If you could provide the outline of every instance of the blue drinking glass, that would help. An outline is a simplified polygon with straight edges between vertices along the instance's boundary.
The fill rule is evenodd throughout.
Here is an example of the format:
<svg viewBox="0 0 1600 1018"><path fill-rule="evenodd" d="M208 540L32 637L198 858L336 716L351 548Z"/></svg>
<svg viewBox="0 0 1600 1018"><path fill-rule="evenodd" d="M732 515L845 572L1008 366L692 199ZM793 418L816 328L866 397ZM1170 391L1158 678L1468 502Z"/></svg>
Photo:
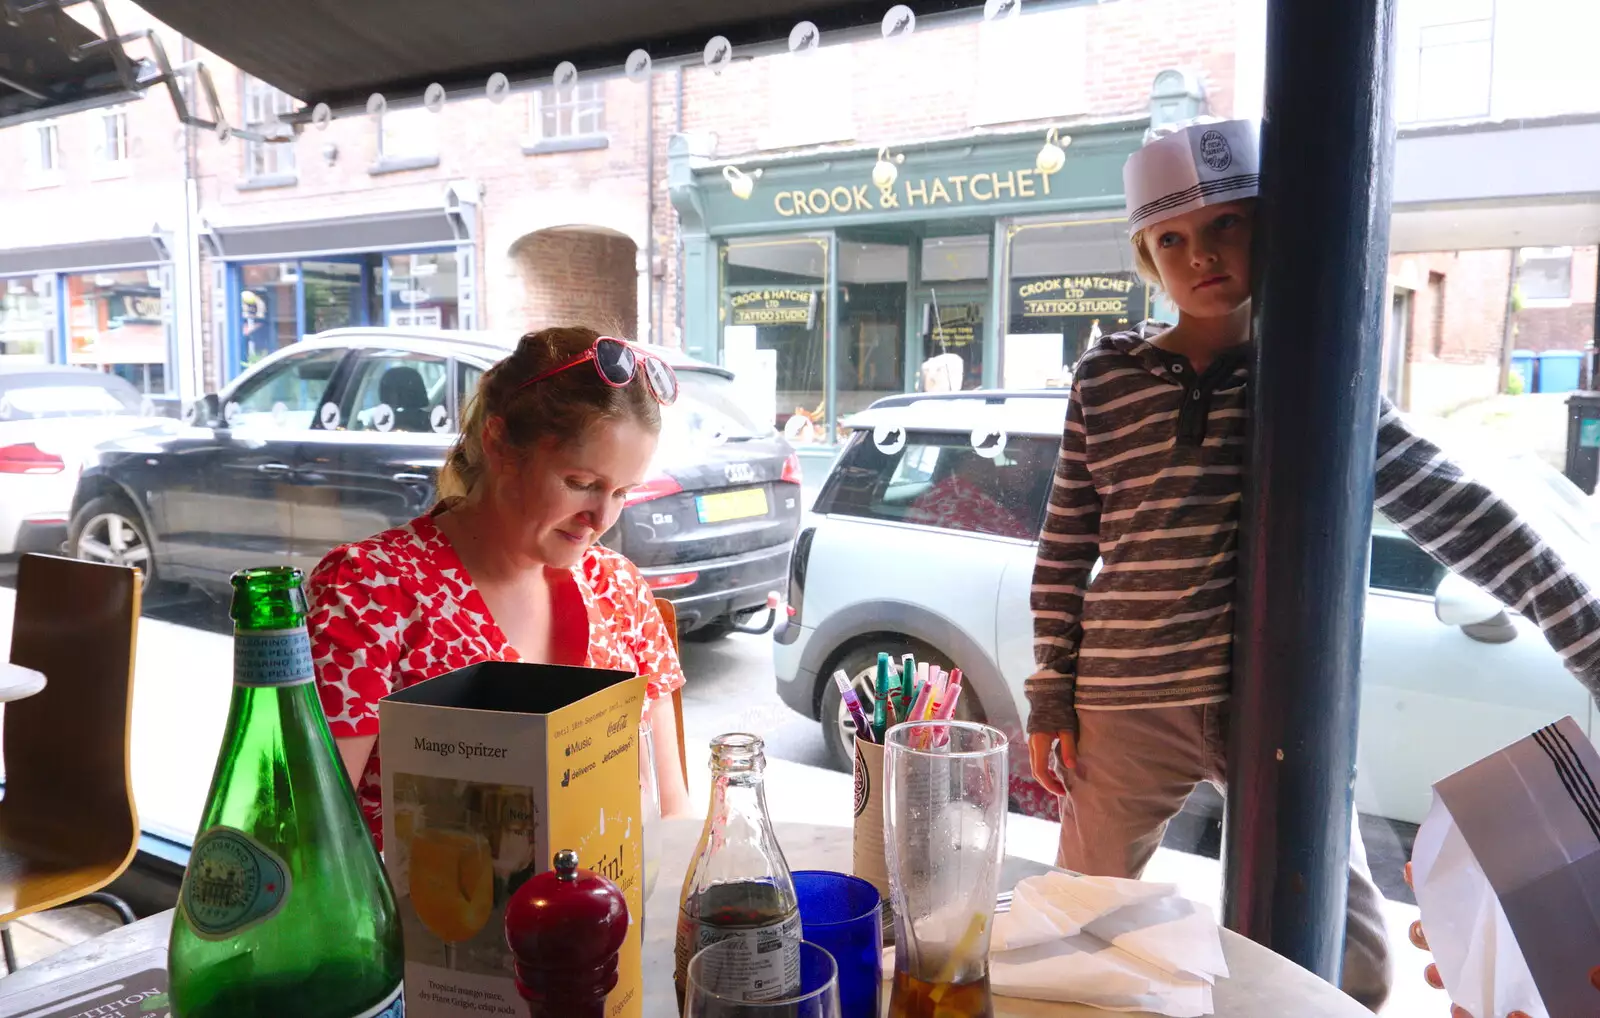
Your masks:
<svg viewBox="0 0 1600 1018"><path fill-rule="evenodd" d="M857 877L837 872L799 870L792 873L805 940L829 951L837 963L841 1018L879 1018L882 987L882 930L880 918L881 895L870 883Z"/></svg>

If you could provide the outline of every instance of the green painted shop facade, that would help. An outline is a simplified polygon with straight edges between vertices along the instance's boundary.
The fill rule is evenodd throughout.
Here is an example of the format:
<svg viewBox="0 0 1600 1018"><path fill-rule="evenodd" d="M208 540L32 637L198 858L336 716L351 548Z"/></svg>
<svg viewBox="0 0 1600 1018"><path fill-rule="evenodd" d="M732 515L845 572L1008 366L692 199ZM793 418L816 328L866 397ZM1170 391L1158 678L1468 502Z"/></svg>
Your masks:
<svg viewBox="0 0 1600 1018"><path fill-rule="evenodd" d="M1044 173L1044 130L996 133L893 147L713 160L710 141L686 134L672 139L668 175L684 246L685 347L694 356L728 365L764 397L770 388L773 419L799 443L827 447L840 419L888 394L944 388L1034 388L1062 385L1073 362L1092 339L1158 313L1153 294L1134 273L1123 213L1121 166L1142 141L1150 120L1144 117L1072 128L1059 170ZM817 422L790 421L800 413Z"/></svg>

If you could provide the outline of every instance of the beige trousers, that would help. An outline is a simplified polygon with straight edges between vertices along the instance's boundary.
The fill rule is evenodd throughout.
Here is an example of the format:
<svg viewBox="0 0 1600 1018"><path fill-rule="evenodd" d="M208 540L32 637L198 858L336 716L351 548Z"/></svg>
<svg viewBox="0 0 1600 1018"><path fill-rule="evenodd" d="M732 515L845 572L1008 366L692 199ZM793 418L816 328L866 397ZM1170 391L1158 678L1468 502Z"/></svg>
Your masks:
<svg viewBox="0 0 1600 1018"><path fill-rule="evenodd" d="M1167 825L1202 780L1226 787L1227 704L1209 705L1078 711L1077 768L1064 777L1069 795L1062 799L1058 866L1091 875L1139 879L1160 844ZM1391 963L1380 894L1372 879L1358 828L1353 830L1349 864L1349 886L1341 990L1375 1012L1388 996L1392 983Z"/></svg>

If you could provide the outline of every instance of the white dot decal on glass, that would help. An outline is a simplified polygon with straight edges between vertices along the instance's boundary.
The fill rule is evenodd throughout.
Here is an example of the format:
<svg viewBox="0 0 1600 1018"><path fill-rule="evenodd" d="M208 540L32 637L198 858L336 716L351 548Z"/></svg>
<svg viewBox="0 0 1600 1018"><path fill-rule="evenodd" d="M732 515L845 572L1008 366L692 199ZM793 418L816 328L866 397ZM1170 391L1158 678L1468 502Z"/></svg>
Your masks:
<svg viewBox="0 0 1600 1018"><path fill-rule="evenodd" d="M333 114L330 106L323 101L314 107L312 115L312 121L317 130L326 130L333 119Z"/></svg>
<svg viewBox="0 0 1600 1018"><path fill-rule="evenodd" d="M239 414L240 410L240 406L236 401L231 401L225 406L223 415L225 423L232 425Z"/></svg>
<svg viewBox="0 0 1600 1018"><path fill-rule="evenodd" d="M726 37L718 35L712 38L706 45L703 56L705 65L719 75L732 61L732 45Z"/></svg>
<svg viewBox="0 0 1600 1018"><path fill-rule="evenodd" d="M997 428L980 428L972 432L970 439L972 447L977 454L987 459L994 459L1003 452L1007 443L1007 435L1004 430Z"/></svg>
<svg viewBox="0 0 1600 1018"><path fill-rule="evenodd" d="M394 429L396 421L394 409L387 404L380 403L372 409L370 418L374 429L380 432L388 432Z"/></svg>
<svg viewBox="0 0 1600 1018"><path fill-rule="evenodd" d="M1010 19L1020 13L1022 0L986 0L984 11L984 17L986 21L996 21Z"/></svg>
<svg viewBox="0 0 1600 1018"><path fill-rule="evenodd" d="M893 6L886 14L881 25L882 38L894 40L907 38L915 31L916 17L911 8L903 4Z"/></svg>
<svg viewBox="0 0 1600 1018"><path fill-rule="evenodd" d="M489 77L486 86L486 95L492 103L501 103L510 93L510 81L503 72L496 72Z"/></svg>
<svg viewBox="0 0 1600 1018"><path fill-rule="evenodd" d="M873 440L876 448L885 455L890 456L897 455L905 446L907 439L905 428L899 425L880 424L873 430Z"/></svg>
<svg viewBox="0 0 1600 1018"><path fill-rule="evenodd" d="M369 98L366 105L366 109L368 114L373 117L381 117L387 112L387 102L383 95L379 93L373 93Z"/></svg>
<svg viewBox="0 0 1600 1018"><path fill-rule="evenodd" d="M322 405L319 414L319 420L325 430L337 430L341 422L341 414L339 406L331 401Z"/></svg>
<svg viewBox="0 0 1600 1018"><path fill-rule="evenodd" d="M579 74L575 64L569 61L563 61L555 68L552 78L553 84L559 88L569 88L577 85Z"/></svg>
<svg viewBox="0 0 1600 1018"><path fill-rule="evenodd" d="M216 136L219 142L226 145L231 139L233 135L233 130L231 126L225 122L220 122L216 125L215 132Z"/></svg>
<svg viewBox="0 0 1600 1018"><path fill-rule="evenodd" d="M709 442L713 447L725 445L728 440L728 435L725 429L719 426L712 431L709 435Z"/></svg>
<svg viewBox="0 0 1600 1018"><path fill-rule="evenodd" d="M424 107L431 112L436 113L441 112L447 100L447 93L442 85L436 82L429 85L424 94Z"/></svg>
<svg viewBox="0 0 1600 1018"><path fill-rule="evenodd" d="M788 39L788 48L791 53L806 54L815 51L820 45L820 31L814 23L809 21L801 21L792 29Z"/></svg>
<svg viewBox="0 0 1600 1018"><path fill-rule="evenodd" d="M271 409L272 417L274 424L281 427L287 423L288 419L289 411L286 403L280 401L274 403Z"/></svg>
<svg viewBox="0 0 1600 1018"><path fill-rule="evenodd" d="M629 56L625 64L625 72L630 81L637 83L643 83L650 75L652 71L652 59L647 51L643 49L635 49Z"/></svg>
<svg viewBox="0 0 1600 1018"><path fill-rule="evenodd" d="M189 405L184 414L184 422L192 426L202 426L204 422L201 403L198 401Z"/></svg>
<svg viewBox="0 0 1600 1018"><path fill-rule="evenodd" d="M438 433L446 432L449 427L449 417L447 407L442 404L433 408L430 414L430 426L433 432Z"/></svg>

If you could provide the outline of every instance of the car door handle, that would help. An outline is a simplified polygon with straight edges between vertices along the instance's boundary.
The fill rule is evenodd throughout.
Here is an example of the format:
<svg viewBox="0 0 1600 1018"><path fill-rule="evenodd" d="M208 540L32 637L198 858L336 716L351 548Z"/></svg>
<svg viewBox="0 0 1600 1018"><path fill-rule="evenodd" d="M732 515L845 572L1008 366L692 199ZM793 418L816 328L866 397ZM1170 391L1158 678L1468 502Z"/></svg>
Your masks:
<svg viewBox="0 0 1600 1018"><path fill-rule="evenodd" d="M392 475L392 479L400 483L407 484L427 484L432 483L432 479L428 474L405 472L400 472Z"/></svg>
<svg viewBox="0 0 1600 1018"><path fill-rule="evenodd" d="M273 462L259 464L256 469L260 473L270 475L286 475L295 473L294 468L286 464Z"/></svg>

